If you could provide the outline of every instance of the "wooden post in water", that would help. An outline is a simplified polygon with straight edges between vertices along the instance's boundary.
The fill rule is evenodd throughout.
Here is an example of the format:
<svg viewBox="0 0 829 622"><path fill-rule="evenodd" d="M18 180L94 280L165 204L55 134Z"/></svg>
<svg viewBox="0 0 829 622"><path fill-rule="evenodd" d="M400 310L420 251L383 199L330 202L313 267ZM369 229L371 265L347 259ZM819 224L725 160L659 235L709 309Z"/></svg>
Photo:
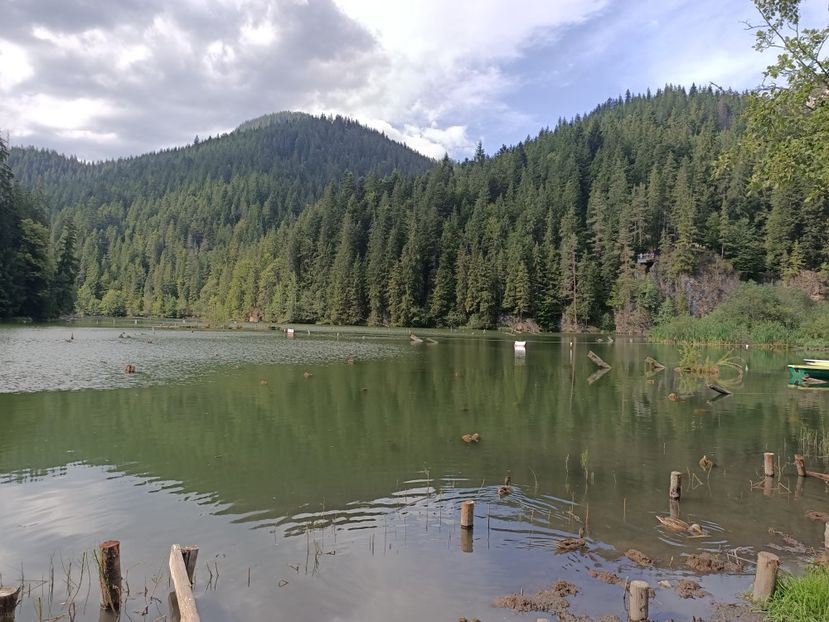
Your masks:
<svg viewBox="0 0 829 622"><path fill-rule="evenodd" d="M649 584L645 581L639 580L635 580L630 583L629 590L630 594L629 603L629 617L632 622L645 622L648 618Z"/></svg>
<svg viewBox="0 0 829 622"><path fill-rule="evenodd" d="M460 527L464 529L473 529L474 525L474 501L464 501L461 505Z"/></svg>
<svg viewBox="0 0 829 622"><path fill-rule="evenodd" d="M0 587L0 621L5 622L13 622L21 590L20 586L16 588L8 587Z"/></svg>
<svg viewBox="0 0 829 622"><path fill-rule="evenodd" d="M775 473L774 468L774 453L770 452L764 452L764 475L767 477L774 477Z"/></svg>
<svg viewBox="0 0 829 622"><path fill-rule="evenodd" d="M681 496L681 472L677 471L672 471L670 479L670 489L669 494L670 498L676 500L680 500Z"/></svg>
<svg viewBox="0 0 829 622"><path fill-rule="evenodd" d="M169 560L169 568L171 577L175 590L178 607L180 614L180 622L200 622L200 617L197 610L195 600L182 553L182 548L178 545L172 545Z"/></svg>
<svg viewBox="0 0 829 622"><path fill-rule="evenodd" d="M764 603L771 595L774 591L776 586L777 574L779 566L779 557L772 553L762 551L758 553L756 572L752 596L753 600L758 603Z"/></svg>
<svg viewBox="0 0 829 622"><path fill-rule="evenodd" d="M102 596L102 608L114 612L119 612L121 603L121 575L120 552L120 540L109 540L102 543L99 547L99 577Z"/></svg>
<svg viewBox="0 0 829 622"><path fill-rule="evenodd" d="M680 511L680 502L672 498L669 502L669 513L671 518L678 519Z"/></svg>
<svg viewBox="0 0 829 622"><path fill-rule="evenodd" d="M794 460L797 471L798 477L807 477L807 473L805 465L805 460L803 456L799 454L794 454Z"/></svg>
<svg viewBox="0 0 829 622"><path fill-rule="evenodd" d="M187 572L188 579L192 586L194 582L194 576L199 549L199 546L181 546L181 552Z"/></svg>
<svg viewBox="0 0 829 622"><path fill-rule="evenodd" d="M824 538L824 542L825 548L829 549L829 523L828 521L825 525Z"/></svg>

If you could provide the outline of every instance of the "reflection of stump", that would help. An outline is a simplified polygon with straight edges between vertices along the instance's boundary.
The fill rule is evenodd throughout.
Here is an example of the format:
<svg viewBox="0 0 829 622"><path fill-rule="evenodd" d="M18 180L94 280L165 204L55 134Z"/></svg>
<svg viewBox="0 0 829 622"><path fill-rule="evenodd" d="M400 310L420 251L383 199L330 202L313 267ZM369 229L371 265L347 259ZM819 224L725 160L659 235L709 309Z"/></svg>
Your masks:
<svg viewBox="0 0 829 622"><path fill-rule="evenodd" d="M771 496L774 491L774 480L772 477L766 476L763 483L763 491L765 496Z"/></svg>
<svg viewBox="0 0 829 622"><path fill-rule="evenodd" d="M461 543L461 548L462 552L467 553L473 553L473 531L470 529L461 529L461 533L460 537Z"/></svg>

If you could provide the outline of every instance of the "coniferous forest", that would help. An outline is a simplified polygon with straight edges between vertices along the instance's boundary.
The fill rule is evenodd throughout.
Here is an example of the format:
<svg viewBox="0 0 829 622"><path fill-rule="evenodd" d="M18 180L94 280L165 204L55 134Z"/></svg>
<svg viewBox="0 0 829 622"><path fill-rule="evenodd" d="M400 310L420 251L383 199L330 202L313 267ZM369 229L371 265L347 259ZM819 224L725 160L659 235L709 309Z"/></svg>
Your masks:
<svg viewBox="0 0 829 622"><path fill-rule="evenodd" d="M0 314L40 317L65 313L209 318L213 321L260 319L267 321L412 326L496 326L507 317L535 319L542 328L576 330L594 327L635 333L676 314L701 315L711 309L694 284L705 279L709 290L740 279L769 283L807 271L826 271L829 260L829 198L805 184L757 184L757 153L743 148L747 96L729 91L669 86L653 94L625 95L488 156L480 146L471 160L434 162L350 120L283 112L246 123L230 134L198 140L186 147L112 162L89 164L44 150L12 148L0 176Z"/></svg>

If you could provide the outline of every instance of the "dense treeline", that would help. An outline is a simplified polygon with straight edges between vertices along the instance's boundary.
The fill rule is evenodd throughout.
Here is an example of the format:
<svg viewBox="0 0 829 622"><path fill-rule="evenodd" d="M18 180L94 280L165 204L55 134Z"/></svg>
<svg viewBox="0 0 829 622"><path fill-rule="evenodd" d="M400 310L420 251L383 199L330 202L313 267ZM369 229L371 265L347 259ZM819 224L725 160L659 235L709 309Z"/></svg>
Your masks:
<svg viewBox="0 0 829 622"><path fill-rule="evenodd" d="M423 162L379 151L374 169L374 143L357 148L363 159L350 155L348 139L330 145L349 161L339 169L329 152L323 166L298 154L318 120L305 115L279 117L188 148L93 167L35 150L14 152L14 166L23 180L41 188L54 210L56 227L71 217L79 224L80 271L77 309L83 313L201 315L219 320L261 317L266 320L409 325L494 326L503 315L536 318L544 328L581 328L591 325L637 331L657 319L695 310L682 280L716 254L728 261L743 278L769 279L829 262L826 196L808 197L791 185L754 191L749 187L754 165L739 148L745 97L732 92L668 87L656 93L610 100L593 111L488 157L480 148L473 159L457 165L445 159L421 174ZM278 158L269 154L279 126L291 127L297 117L304 123ZM638 253L656 252L658 264L648 273L636 261ZM314 154L328 152L327 135ZM327 126L350 122L323 120ZM338 180L322 189L325 178Z"/></svg>
<svg viewBox="0 0 829 622"><path fill-rule="evenodd" d="M17 185L7 162L9 149L0 137L0 318L14 316L45 318L64 313L72 313L74 306L78 267L75 247L77 234L72 218L64 219L62 234L56 244L52 241L48 219L40 201Z"/></svg>

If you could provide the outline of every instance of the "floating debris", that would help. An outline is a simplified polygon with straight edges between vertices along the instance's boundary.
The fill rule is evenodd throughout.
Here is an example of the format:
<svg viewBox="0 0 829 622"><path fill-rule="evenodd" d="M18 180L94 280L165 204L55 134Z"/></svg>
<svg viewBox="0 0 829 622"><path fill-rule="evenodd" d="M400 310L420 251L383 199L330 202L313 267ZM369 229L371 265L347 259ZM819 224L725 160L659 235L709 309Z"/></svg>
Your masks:
<svg viewBox="0 0 829 622"><path fill-rule="evenodd" d="M567 538L556 541L556 552L568 552L578 550L582 548L586 545L586 540L583 538Z"/></svg>
<svg viewBox="0 0 829 622"><path fill-rule="evenodd" d="M654 566L655 561L640 551L636 549L630 549L624 554L627 558L633 561L637 564L644 567L650 567Z"/></svg>
<svg viewBox="0 0 829 622"><path fill-rule="evenodd" d="M549 587L531 595L515 593L500 597L492 605L496 607L511 609L518 612L549 612L558 613L569 608L569 603L564 597L578 594L578 589L574 584L564 581L558 581Z"/></svg>
<svg viewBox="0 0 829 622"><path fill-rule="evenodd" d="M675 592L683 599L694 598L701 598L708 595L707 592L703 591L699 583L694 580L679 580L675 588Z"/></svg>
<svg viewBox="0 0 829 622"><path fill-rule="evenodd" d="M740 564L725 560L723 560L706 552L701 554L690 554L686 560L686 565L698 572L703 573L728 572L733 573L739 572L743 569Z"/></svg>
<svg viewBox="0 0 829 622"><path fill-rule="evenodd" d="M588 569L588 575L598 580L611 585L620 584L624 581L619 577L619 576L612 572L602 570Z"/></svg>
<svg viewBox="0 0 829 622"><path fill-rule="evenodd" d="M468 444L475 443L479 443L481 439L481 435L477 433L471 434L465 434L461 437L463 441Z"/></svg>
<svg viewBox="0 0 829 622"><path fill-rule="evenodd" d="M703 455L700 459L698 463L701 469L705 471L709 471L715 466L716 466L714 462L705 455Z"/></svg>

